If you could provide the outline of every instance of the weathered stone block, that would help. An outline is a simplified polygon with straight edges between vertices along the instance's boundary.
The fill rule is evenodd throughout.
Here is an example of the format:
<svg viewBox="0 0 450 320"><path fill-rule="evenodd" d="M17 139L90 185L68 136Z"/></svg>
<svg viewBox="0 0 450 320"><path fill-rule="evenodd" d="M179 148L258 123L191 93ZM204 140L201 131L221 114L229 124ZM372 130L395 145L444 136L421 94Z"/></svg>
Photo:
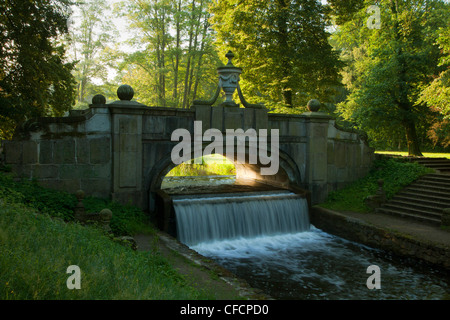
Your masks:
<svg viewBox="0 0 450 320"><path fill-rule="evenodd" d="M198 121L202 121L202 128L203 132L202 133L206 130L210 128L211 124L211 111L212 107L208 106L197 105L196 107L195 105L195 120Z"/></svg>
<svg viewBox="0 0 450 320"><path fill-rule="evenodd" d="M21 141L5 141L4 144L5 160L7 164L18 164L22 163L22 145Z"/></svg>
<svg viewBox="0 0 450 320"><path fill-rule="evenodd" d="M328 141L327 146L327 164L334 164L335 159L334 146L334 142L332 141Z"/></svg>
<svg viewBox="0 0 450 320"><path fill-rule="evenodd" d="M59 164L70 164L75 163L75 142L73 139L67 140L68 139L64 140L57 140L55 141L54 150L54 163Z"/></svg>
<svg viewBox="0 0 450 320"><path fill-rule="evenodd" d="M76 155L77 163L80 164L88 164L90 160L90 153L89 140L84 138L80 139L76 139Z"/></svg>
<svg viewBox="0 0 450 320"><path fill-rule="evenodd" d="M90 143L90 163L93 164L99 164L108 163L111 159L111 153L110 138L98 138L90 140L89 145Z"/></svg>
<svg viewBox="0 0 450 320"><path fill-rule="evenodd" d="M38 162L38 150L37 143L34 141L24 141L23 144L23 163L26 164L34 164Z"/></svg>
<svg viewBox="0 0 450 320"><path fill-rule="evenodd" d="M53 163L53 148L54 142L50 140L41 140L39 143L39 163L42 164L49 164Z"/></svg>
<svg viewBox="0 0 450 320"><path fill-rule="evenodd" d="M255 129L258 130L263 129L267 129L268 127L268 116L267 109L255 109Z"/></svg>
<svg viewBox="0 0 450 320"><path fill-rule="evenodd" d="M95 175L93 166L89 165L81 164L77 165L73 164L68 164L66 165L60 165L59 168L59 175L60 179L74 179L91 178Z"/></svg>
<svg viewBox="0 0 450 320"><path fill-rule="evenodd" d="M223 129L238 129L243 127L243 112L239 109L241 108L230 107L226 107L224 110L224 124L225 128Z"/></svg>
<svg viewBox="0 0 450 320"><path fill-rule="evenodd" d="M335 154L334 161L336 167L341 168L346 167L346 147L344 143L336 141L334 145L334 156Z"/></svg>
<svg viewBox="0 0 450 320"><path fill-rule="evenodd" d="M119 185L121 188L126 187L136 187L137 183L137 179L136 174L137 170L136 165L136 160L137 154L134 152L121 152L119 156L120 160L119 167Z"/></svg>
<svg viewBox="0 0 450 320"><path fill-rule="evenodd" d="M128 133L130 134L139 132L138 131L137 117L124 116L122 116L119 120L119 132L124 134Z"/></svg>
<svg viewBox="0 0 450 320"><path fill-rule="evenodd" d="M54 179L58 178L59 174L59 170L57 165L56 165L38 164L40 165L36 165L32 166L33 173L33 177L40 179Z"/></svg>
<svg viewBox="0 0 450 320"><path fill-rule="evenodd" d="M120 152L136 152L137 150L137 135L133 134L120 134L119 139L119 148Z"/></svg>
<svg viewBox="0 0 450 320"><path fill-rule="evenodd" d="M245 131L250 128L255 128L254 120L255 116L255 109L243 109L244 123L244 128L243 126L244 131Z"/></svg>
<svg viewBox="0 0 450 320"><path fill-rule="evenodd" d="M211 118L211 127L216 129L223 130L223 116L224 108L219 106L217 107L212 107L211 110L212 113Z"/></svg>
<svg viewBox="0 0 450 320"><path fill-rule="evenodd" d="M147 117L144 117L143 126L143 133L159 134L163 134L165 131L165 126L166 122L164 117L145 116Z"/></svg>

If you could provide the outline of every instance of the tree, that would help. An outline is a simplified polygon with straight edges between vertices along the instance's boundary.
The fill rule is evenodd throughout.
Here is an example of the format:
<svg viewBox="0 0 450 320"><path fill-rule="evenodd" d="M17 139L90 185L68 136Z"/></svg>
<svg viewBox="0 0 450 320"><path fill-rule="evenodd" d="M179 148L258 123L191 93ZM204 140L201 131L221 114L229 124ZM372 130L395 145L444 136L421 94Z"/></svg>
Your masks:
<svg viewBox="0 0 450 320"><path fill-rule="evenodd" d="M334 88L340 84L338 71L340 66L338 55L328 43L328 35L326 31L327 19L325 7L317 1L311 0L272 0L268 1L250 0L246 1L232 0L214 1L211 11L213 15L211 19L213 28L217 33L217 43L221 52L233 51L236 56L234 64L240 66L244 69L241 83L243 90L248 92L250 102L264 102L268 107L285 106L289 107L306 105L307 101L313 98L317 98L324 102L331 101L335 92Z"/></svg>
<svg viewBox="0 0 450 320"><path fill-rule="evenodd" d="M105 18L109 10L107 3L103 0L77 0L75 3L76 15L79 16L79 24L71 26L69 39L71 58L77 63L73 73L77 83L77 99L78 105L87 104L87 96L95 94L98 88L94 83L94 79L99 79L104 83L108 82L108 65L112 64L114 54L109 46L113 39L114 30L111 21L108 17Z"/></svg>
<svg viewBox="0 0 450 320"><path fill-rule="evenodd" d="M11 138L14 128L20 123L30 118L47 115L60 115L71 108L74 96L74 81L71 72L74 64L65 62L65 47L57 41L67 30L68 0L56 0L52 1L42 0L27 1L17 0L4 0L0 4L0 68L0 138Z"/></svg>
<svg viewBox="0 0 450 320"><path fill-rule="evenodd" d="M384 0L378 2L381 24L380 28L372 28L366 24L370 14L366 11L373 1L365 1L362 10L341 17L345 23L339 27L335 37L343 56L349 63L344 80L350 93L345 102L340 104L338 110L343 117L373 137L380 133L387 137L398 134L399 127L403 129L410 155L422 155L418 130L425 132L424 123L429 123L430 113L425 103L421 103L419 99L422 88L429 83L432 75L439 71L438 63L441 53L436 43L436 30L440 27L445 26L448 20L438 13L449 6L441 1L406 1Z"/></svg>
<svg viewBox="0 0 450 320"><path fill-rule="evenodd" d="M439 29L439 37L437 41L444 55L441 59L439 65L441 67L445 69L438 74L433 75L433 79L429 85L425 87L421 94L419 101L428 105L431 110L439 113L438 119L433 125L429 133L429 137L435 144L440 143L445 147L450 146L450 63L450 27L448 24L446 27Z"/></svg>
<svg viewBox="0 0 450 320"><path fill-rule="evenodd" d="M133 44L138 48L135 52L126 56L122 67L127 73L125 77L134 88L141 102L152 105L179 107L187 108L197 95L209 96L213 82L217 83L216 67L219 61L212 45L212 36L209 28L207 6L210 0L132 0L124 6L131 28L137 31L138 36L133 39Z"/></svg>

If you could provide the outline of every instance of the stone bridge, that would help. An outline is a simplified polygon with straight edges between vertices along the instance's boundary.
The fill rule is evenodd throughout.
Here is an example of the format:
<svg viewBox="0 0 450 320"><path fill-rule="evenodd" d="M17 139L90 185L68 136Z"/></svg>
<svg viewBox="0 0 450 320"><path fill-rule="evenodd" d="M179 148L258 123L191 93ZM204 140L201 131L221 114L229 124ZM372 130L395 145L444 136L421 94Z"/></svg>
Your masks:
<svg viewBox="0 0 450 320"><path fill-rule="evenodd" d="M131 100L130 86L121 86L118 91L119 100L107 104L103 96L97 95L87 110L73 111L66 117L46 117L27 122L16 134L13 140L4 142L5 163L10 165L17 174L28 179L35 179L44 186L74 193L81 188L88 195L114 199L122 203L130 203L150 212L155 212L155 198L164 177L175 165L171 157L172 149L180 142L171 140L173 130L184 128L194 135L194 121L202 121L203 132L210 128L218 129L225 135L226 129L266 129L269 133L274 129L279 129L279 171L272 175L262 175L259 169L265 165L238 161L235 157L230 159L235 163L238 179L250 179L277 186L310 190L313 205L324 200L328 193L364 176L368 171L374 158L373 151L358 134L337 128L332 117L314 109L301 115L271 114L262 105L252 105L245 102L237 81L237 89L244 107L238 107L227 94L227 101L217 106L212 106L221 88L225 90L226 84L224 73L230 70L218 70L221 77L216 97L209 102L198 101L189 109L150 107ZM211 142L202 143L203 149ZM230 64L222 68L235 68Z"/></svg>

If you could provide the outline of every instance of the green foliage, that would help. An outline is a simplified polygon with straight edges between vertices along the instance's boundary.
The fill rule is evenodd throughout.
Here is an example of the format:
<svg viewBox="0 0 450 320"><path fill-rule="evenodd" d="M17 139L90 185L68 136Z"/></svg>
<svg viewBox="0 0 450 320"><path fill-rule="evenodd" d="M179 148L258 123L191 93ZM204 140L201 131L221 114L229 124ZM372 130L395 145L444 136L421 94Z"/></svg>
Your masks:
<svg viewBox="0 0 450 320"><path fill-rule="evenodd" d="M408 185L424 174L433 172L433 170L425 167L414 162L409 162L406 160L392 158L374 161L373 167L367 176L355 182L340 190L336 191L330 193L327 199L321 206L331 209L343 211L366 212L371 210L363 203L367 196L374 195L378 188L378 179L384 180L383 188L386 194L387 199L389 199L404 187Z"/></svg>
<svg viewBox="0 0 450 320"><path fill-rule="evenodd" d="M150 106L163 106L188 108L192 103L194 99L209 99L217 87L217 77L216 68L219 63L217 53L212 45L213 37L208 20L210 15L207 9L212 0L162 0L158 1L128 1L123 3L122 12L130 22L131 29L136 32L136 36L130 39L128 43L140 49L125 55L119 70L124 73L123 82L131 85L135 91L137 101Z"/></svg>
<svg viewBox="0 0 450 320"><path fill-rule="evenodd" d="M72 60L76 63L73 74L77 83L76 93L77 99L77 105L73 108L80 109L86 107L90 103L89 98L98 93L105 95L104 86L108 86L108 67L118 67L115 64L118 58L116 51L112 47L114 38L118 37L114 29L108 5L104 0L77 0L75 2L76 16L80 17L76 24L71 25L67 39L69 46L68 51ZM102 86L94 84L94 79L102 81L105 85ZM113 99L117 99L115 93ZM114 84L116 90L118 85Z"/></svg>
<svg viewBox="0 0 450 320"><path fill-rule="evenodd" d="M232 50L236 57L233 61L235 65L243 68L241 87L249 102L253 103L262 102L269 108L291 107L304 107L310 99L316 98L323 102L332 102L337 88L340 84L338 71L340 66L338 55L329 44L327 39L328 34L325 30L327 23L326 8L318 1L309 0L295 1L274 0L268 1L251 0L247 1L224 0L214 2L210 9L213 15L211 19L212 25L217 34L217 43L219 51L225 54L228 50Z"/></svg>
<svg viewBox="0 0 450 320"><path fill-rule="evenodd" d="M126 299L198 299L209 298L186 284L187 280L172 268L167 261L156 252L144 252L134 251L110 240L98 229L73 223L65 223L52 219L48 215L37 214L35 209L31 209L17 203L5 204L2 193L0 200L0 300L54 300L77 299L82 300L105 299L111 300ZM81 290L69 290L65 284L69 276L66 272L69 265L78 265L81 271Z"/></svg>
<svg viewBox="0 0 450 320"><path fill-rule="evenodd" d="M366 131L370 139L382 142L386 139L391 139L393 144L406 138L410 154L421 155L419 143L427 138L427 133L436 118L436 113L430 110L419 98L424 87L428 85L440 68L438 64L443 52L436 46L439 28L447 26L450 15L450 5L441 1L428 1L425 7L421 1L396 2L388 1L380 1L376 4L380 10L381 28L372 30L366 26L369 15L366 11L373 2L364 0L364 6L357 11L350 13L333 36L333 41L341 52L342 59L348 63L342 76L350 93L345 101L339 104L337 111L344 119L360 129Z"/></svg>
<svg viewBox="0 0 450 320"><path fill-rule="evenodd" d="M37 210L43 214L47 214L52 217L62 218L65 221L73 221L74 217L74 209L77 203L75 195L66 192L54 190L42 187L37 182L26 180L15 181L11 175L0 173L0 197L2 197L10 202L20 202ZM98 212L106 208L111 210L113 214L110 226L114 234L118 236L132 235L138 232L149 232L148 217L139 208L129 205L124 205L108 200L91 197L87 197L83 201L86 211L91 213Z"/></svg>
<svg viewBox="0 0 450 320"><path fill-rule="evenodd" d="M30 118L49 115L61 115L71 107L74 95L74 81L71 72L73 64L65 62L65 47L58 43L59 36L67 32L67 13L69 4L67 0L48 1L44 0L29 1L15 0L0 1L0 89L0 138L11 138L13 131L18 124Z"/></svg>
<svg viewBox="0 0 450 320"><path fill-rule="evenodd" d="M149 219L147 215L138 208L130 205L122 205L116 202L92 197L86 197L83 201L86 211L91 213L100 212L101 210L106 208L111 210L113 214L110 224L111 229L115 235L125 236L131 236L138 232L142 232L144 231L148 232L149 228L145 228Z"/></svg>
<svg viewBox="0 0 450 320"><path fill-rule="evenodd" d="M0 197L3 197L13 202L19 202L32 207L42 213L68 221L73 220L73 210L76 204L76 200L75 196L65 192L53 190L41 187L35 181L17 181L13 179L11 175L0 173Z"/></svg>

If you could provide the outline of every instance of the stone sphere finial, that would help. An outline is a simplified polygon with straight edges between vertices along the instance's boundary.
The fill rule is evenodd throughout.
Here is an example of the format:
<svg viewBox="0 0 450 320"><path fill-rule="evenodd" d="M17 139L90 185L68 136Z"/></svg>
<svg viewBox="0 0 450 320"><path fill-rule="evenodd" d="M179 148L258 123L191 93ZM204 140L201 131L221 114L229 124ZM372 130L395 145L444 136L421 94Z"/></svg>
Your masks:
<svg viewBox="0 0 450 320"><path fill-rule="evenodd" d="M117 95L120 100L126 100L130 101L133 97L134 95L134 91L130 85L127 85L126 84L119 86L119 88L117 90Z"/></svg>
<svg viewBox="0 0 450 320"><path fill-rule="evenodd" d="M95 95L92 99L92 103L93 105L106 104L106 100L105 96L101 95L102 94L99 94Z"/></svg>
<svg viewBox="0 0 450 320"><path fill-rule="evenodd" d="M312 99L308 101L307 105L308 109L312 112L317 112L320 108L321 104L319 100L315 99Z"/></svg>

